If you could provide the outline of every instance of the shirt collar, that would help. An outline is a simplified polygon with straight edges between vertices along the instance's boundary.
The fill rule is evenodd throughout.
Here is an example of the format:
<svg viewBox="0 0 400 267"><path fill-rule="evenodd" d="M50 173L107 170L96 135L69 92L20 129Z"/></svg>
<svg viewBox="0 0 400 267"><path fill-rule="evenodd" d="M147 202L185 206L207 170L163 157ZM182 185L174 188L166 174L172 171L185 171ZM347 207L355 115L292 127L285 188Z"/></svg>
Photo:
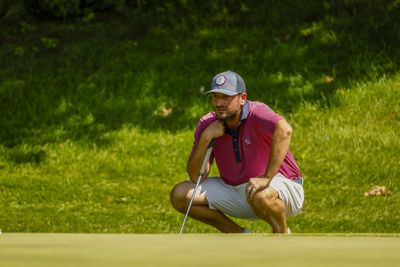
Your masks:
<svg viewBox="0 0 400 267"><path fill-rule="evenodd" d="M247 100L243 106L241 113L241 121L247 119L249 112L249 103Z"/></svg>
<svg viewBox="0 0 400 267"><path fill-rule="evenodd" d="M233 130L225 126L225 133L232 135L233 135L234 132L239 130L239 126L240 126L242 121L246 119L247 119L249 112L249 103L250 102L246 101L242 108L240 115L240 120L239 124L236 129L233 129Z"/></svg>

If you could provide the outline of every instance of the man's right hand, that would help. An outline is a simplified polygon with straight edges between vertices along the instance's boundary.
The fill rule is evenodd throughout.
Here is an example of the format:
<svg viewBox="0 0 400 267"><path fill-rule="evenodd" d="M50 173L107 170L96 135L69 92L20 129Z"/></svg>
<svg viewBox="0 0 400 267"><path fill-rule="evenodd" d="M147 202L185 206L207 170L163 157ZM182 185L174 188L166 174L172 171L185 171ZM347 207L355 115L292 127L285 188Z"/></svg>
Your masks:
<svg viewBox="0 0 400 267"><path fill-rule="evenodd" d="M217 120L213 122L203 131L203 137L207 139L206 140L210 141L215 138L217 138L225 134L225 128L223 122Z"/></svg>
<svg viewBox="0 0 400 267"><path fill-rule="evenodd" d="M197 147L194 152L189 159L187 165L187 171L192 181L195 183L197 182L198 175L202 166L202 163L209 144L214 138L218 138L224 134L225 130L224 124L218 120L217 120L208 125L207 127L202 133L201 137L198 143ZM210 165L209 163L205 172L206 173L203 177L203 179L207 176L210 169Z"/></svg>

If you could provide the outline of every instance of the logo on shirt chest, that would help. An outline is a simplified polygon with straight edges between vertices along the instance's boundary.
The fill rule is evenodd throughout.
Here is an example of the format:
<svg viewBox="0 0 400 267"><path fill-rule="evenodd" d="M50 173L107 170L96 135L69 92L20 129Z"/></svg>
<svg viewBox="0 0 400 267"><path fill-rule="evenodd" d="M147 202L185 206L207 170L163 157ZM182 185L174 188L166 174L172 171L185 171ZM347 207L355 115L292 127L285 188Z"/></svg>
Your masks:
<svg viewBox="0 0 400 267"><path fill-rule="evenodd" d="M251 145L252 143L252 142L251 138L244 138L243 141L245 145Z"/></svg>

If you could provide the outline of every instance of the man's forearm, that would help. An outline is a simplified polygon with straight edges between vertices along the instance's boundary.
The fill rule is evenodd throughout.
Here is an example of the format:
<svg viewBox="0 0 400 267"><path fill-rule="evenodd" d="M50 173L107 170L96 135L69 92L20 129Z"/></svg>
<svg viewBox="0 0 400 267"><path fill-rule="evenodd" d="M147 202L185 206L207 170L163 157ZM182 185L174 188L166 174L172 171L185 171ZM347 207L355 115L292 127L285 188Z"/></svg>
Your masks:
<svg viewBox="0 0 400 267"><path fill-rule="evenodd" d="M187 165L187 171L190 178L193 182L197 182L198 175L200 171L203 161L207 150L208 144L212 141L206 136L202 135L198 143L194 153L192 155L189 159ZM208 173L208 167L205 173Z"/></svg>
<svg viewBox="0 0 400 267"><path fill-rule="evenodd" d="M282 163L289 149L290 143L291 141L292 129L286 121L282 120L277 123L273 136L270 151L270 156L268 165L266 171L264 175L267 178L271 179L277 174Z"/></svg>

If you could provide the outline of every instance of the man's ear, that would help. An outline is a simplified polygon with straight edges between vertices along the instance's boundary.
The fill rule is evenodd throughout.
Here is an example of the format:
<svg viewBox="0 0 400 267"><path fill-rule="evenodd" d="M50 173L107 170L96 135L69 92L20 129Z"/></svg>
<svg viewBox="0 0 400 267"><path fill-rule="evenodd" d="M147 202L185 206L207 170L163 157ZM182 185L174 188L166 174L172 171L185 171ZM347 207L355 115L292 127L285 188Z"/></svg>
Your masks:
<svg viewBox="0 0 400 267"><path fill-rule="evenodd" d="M240 104L243 105L244 105L247 99L247 93L242 93L240 96Z"/></svg>

